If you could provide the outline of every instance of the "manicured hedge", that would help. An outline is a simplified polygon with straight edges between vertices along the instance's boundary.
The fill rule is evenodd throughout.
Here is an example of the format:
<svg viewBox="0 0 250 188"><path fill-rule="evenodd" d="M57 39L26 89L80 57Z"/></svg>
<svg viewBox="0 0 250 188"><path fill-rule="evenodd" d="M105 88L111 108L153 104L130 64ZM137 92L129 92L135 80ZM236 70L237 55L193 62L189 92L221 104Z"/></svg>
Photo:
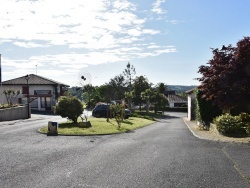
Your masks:
<svg viewBox="0 0 250 188"><path fill-rule="evenodd" d="M223 134L236 135L246 135L250 133L250 115L245 113L242 113L238 116L233 116L229 114L226 114L216 117L214 121L216 125L219 132Z"/></svg>

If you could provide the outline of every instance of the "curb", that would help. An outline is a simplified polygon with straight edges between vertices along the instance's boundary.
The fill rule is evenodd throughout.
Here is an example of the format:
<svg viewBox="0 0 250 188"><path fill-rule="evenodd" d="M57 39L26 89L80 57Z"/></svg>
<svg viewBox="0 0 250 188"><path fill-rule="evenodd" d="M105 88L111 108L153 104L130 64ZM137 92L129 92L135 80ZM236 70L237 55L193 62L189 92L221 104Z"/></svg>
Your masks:
<svg viewBox="0 0 250 188"><path fill-rule="evenodd" d="M184 117L183 120L186 125L192 134L196 137L200 139L207 140L209 140L219 142L234 143L245 144L250 145L250 138L248 142L248 140L243 141L241 140L234 139L230 137L229 138L219 134L220 133L216 132L215 135L217 138L213 138L215 137L211 135L208 135L208 137L204 137L196 133L191 127L185 119Z"/></svg>
<svg viewBox="0 0 250 188"><path fill-rule="evenodd" d="M101 136L110 135L121 134L128 133L132 133L138 129L140 129L151 125L155 123L155 122L148 124L142 127L136 128L132 130L128 130L123 132L114 133L110 133L96 134L64 134L58 133L57 136ZM45 133L39 130L43 128L39 128L37 131L38 133L47 135L47 133Z"/></svg>
<svg viewBox="0 0 250 188"><path fill-rule="evenodd" d="M186 125L192 134L196 137L200 139L206 139L202 137L197 134L193 131L183 117L183 120Z"/></svg>

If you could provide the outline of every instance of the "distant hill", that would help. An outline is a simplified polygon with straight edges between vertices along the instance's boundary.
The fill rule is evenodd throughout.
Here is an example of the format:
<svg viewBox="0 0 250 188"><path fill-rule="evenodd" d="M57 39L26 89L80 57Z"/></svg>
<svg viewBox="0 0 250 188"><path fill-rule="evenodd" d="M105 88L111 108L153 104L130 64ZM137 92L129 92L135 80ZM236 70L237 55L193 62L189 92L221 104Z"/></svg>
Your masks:
<svg viewBox="0 0 250 188"><path fill-rule="evenodd" d="M179 85L167 85L167 90L172 90L176 91L177 95L179 93L185 93L185 91L190 90L198 86L193 85L189 86Z"/></svg>

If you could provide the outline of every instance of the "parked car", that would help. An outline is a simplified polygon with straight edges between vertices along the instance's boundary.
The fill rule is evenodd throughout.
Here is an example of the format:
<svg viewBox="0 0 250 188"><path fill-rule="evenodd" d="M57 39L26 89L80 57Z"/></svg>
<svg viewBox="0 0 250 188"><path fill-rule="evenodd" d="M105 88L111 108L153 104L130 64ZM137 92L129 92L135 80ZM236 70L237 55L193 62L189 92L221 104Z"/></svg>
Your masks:
<svg viewBox="0 0 250 188"><path fill-rule="evenodd" d="M106 118L107 116L112 117L112 115L110 111L109 105L105 104L99 104L97 105L96 105L92 112L92 116L95 117L104 117ZM131 113L132 112L128 109L125 109L125 117L123 118L128 119L130 117Z"/></svg>

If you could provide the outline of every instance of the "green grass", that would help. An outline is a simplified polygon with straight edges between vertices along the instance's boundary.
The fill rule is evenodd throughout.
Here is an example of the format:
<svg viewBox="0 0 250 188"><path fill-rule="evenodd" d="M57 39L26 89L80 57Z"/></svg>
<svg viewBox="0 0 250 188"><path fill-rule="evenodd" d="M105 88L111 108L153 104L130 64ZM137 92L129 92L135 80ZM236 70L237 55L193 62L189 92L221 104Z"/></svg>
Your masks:
<svg viewBox="0 0 250 188"><path fill-rule="evenodd" d="M147 119L136 117L130 117L129 119L125 119L121 124L121 128L118 128L117 122L116 122L114 118L110 119L108 123L105 118L88 118L92 126L93 127L86 128L80 127L78 123L77 124L70 122L68 122L60 123L58 127L58 132L59 134L70 135L87 135L102 134L106 134L121 133L130 131L146 126L155 122L155 121ZM48 127L46 126L42 127L39 131L43 133L47 133Z"/></svg>
<svg viewBox="0 0 250 188"><path fill-rule="evenodd" d="M132 116L137 117L146 118L144 119L149 119L153 120L162 119L166 118L166 115L158 113L154 113L153 111L149 111L149 113L145 112L147 111L141 110L143 111L136 110L132 115Z"/></svg>

